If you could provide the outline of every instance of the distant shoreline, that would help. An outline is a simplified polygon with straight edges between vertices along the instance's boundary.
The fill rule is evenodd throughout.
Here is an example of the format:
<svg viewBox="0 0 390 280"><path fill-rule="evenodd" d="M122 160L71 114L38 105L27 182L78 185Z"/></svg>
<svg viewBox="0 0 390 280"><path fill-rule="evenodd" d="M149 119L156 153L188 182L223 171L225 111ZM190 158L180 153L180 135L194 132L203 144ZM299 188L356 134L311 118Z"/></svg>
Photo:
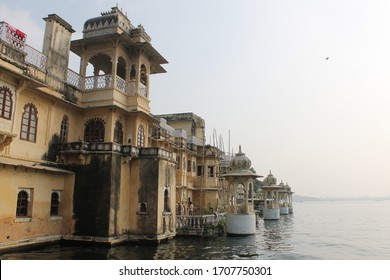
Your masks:
<svg viewBox="0 0 390 280"><path fill-rule="evenodd" d="M312 197L308 196L296 195L294 193L293 197L293 201L295 202L312 201L379 201L390 200L390 196L376 197Z"/></svg>

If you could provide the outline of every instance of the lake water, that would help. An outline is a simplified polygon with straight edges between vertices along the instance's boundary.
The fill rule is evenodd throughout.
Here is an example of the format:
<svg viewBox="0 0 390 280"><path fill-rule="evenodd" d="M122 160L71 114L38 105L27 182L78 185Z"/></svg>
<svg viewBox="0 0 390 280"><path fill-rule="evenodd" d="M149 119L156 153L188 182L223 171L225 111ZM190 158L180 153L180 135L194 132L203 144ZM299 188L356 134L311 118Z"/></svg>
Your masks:
<svg viewBox="0 0 390 280"><path fill-rule="evenodd" d="M307 260L319 259L328 260L390 260L390 201L338 201L332 202L294 202L294 214L283 216L277 221L264 221L260 219L256 235L244 237L233 237L187 238L179 237L159 245L126 245L109 248L101 247L74 247L55 245L33 250L0 254L0 259L42 259L46 260L57 259L63 260L68 259L80 260L85 259L95 260L102 259L142 260L203 260L212 259L216 260L235 259L290 260L288 259Z"/></svg>

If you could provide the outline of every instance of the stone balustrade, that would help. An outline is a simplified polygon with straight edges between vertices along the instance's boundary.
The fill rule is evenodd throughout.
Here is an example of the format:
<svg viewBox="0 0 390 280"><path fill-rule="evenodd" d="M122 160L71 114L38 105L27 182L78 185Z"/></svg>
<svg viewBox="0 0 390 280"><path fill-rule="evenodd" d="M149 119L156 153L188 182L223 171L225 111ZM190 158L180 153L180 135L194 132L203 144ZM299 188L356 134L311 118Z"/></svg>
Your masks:
<svg viewBox="0 0 390 280"><path fill-rule="evenodd" d="M196 235L200 236L204 235L206 228L211 225L215 227L222 221L226 221L226 217L224 213L217 213L219 214L207 215L183 215L177 216L176 221L176 230L178 235Z"/></svg>

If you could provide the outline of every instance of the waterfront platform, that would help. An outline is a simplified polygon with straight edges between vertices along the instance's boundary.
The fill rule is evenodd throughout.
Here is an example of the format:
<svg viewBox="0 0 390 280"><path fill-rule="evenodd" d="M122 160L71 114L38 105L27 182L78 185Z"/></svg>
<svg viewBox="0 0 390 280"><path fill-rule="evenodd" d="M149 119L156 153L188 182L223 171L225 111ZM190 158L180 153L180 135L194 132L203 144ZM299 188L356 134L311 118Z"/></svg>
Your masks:
<svg viewBox="0 0 390 280"><path fill-rule="evenodd" d="M176 235L179 236L212 236L212 235L225 232L226 226L226 215L223 213L217 213L219 214L205 215L187 215L177 216L176 221Z"/></svg>

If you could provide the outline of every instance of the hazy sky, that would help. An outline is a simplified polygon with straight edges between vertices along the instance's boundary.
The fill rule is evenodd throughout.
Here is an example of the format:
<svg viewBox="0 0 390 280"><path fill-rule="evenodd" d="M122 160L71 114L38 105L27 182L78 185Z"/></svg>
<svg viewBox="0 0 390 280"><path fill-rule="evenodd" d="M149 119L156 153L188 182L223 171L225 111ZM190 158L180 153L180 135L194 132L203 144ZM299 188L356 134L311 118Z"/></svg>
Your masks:
<svg viewBox="0 0 390 280"><path fill-rule="evenodd" d="M27 43L41 51L44 28L43 18L52 13L58 14L76 29L73 39L82 37L83 22L118 4L128 16L134 26L141 23L152 38L152 45L170 62L165 67L169 73L154 75L151 81L151 106L153 114L193 112L206 120L208 142L214 129L222 136L227 150L229 129L231 136L231 147L236 153L240 144L259 175L267 175L270 169L277 179L289 184L297 194L313 196L390 196L390 1L360 0L224 0L104 1L100 0L74 1L5 0L0 3L0 21L5 21L27 33Z"/></svg>

